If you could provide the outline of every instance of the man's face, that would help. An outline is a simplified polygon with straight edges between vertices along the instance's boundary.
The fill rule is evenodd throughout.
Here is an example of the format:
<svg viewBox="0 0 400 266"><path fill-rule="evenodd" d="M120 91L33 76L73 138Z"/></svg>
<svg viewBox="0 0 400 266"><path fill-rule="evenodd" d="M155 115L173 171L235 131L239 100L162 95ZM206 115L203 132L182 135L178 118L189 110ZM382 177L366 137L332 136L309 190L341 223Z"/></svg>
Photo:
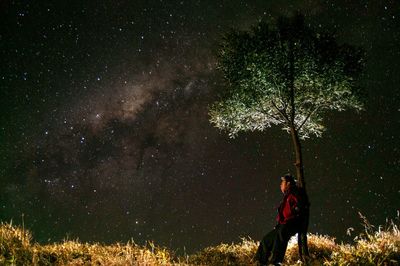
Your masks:
<svg viewBox="0 0 400 266"><path fill-rule="evenodd" d="M285 193L289 187L290 186L290 182L288 182L284 180L282 180L280 184L280 188L283 194L284 193Z"/></svg>

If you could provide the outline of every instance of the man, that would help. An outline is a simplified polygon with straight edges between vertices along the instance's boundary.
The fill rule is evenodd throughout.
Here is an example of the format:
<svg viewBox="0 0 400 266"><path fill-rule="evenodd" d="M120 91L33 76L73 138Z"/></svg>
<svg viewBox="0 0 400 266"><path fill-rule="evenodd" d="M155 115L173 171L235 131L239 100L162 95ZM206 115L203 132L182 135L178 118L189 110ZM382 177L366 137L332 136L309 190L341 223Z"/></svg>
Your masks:
<svg viewBox="0 0 400 266"><path fill-rule="evenodd" d="M262 265L266 265L267 263L275 265L280 265L284 258L288 242L292 236L296 234L299 230L300 222L299 218L300 214L300 200L298 194L296 183L292 175L288 174L281 178L280 188L284 196L279 208L278 206L277 224L273 230L266 235L264 237L260 243L259 247L255 256L255 259Z"/></svg>

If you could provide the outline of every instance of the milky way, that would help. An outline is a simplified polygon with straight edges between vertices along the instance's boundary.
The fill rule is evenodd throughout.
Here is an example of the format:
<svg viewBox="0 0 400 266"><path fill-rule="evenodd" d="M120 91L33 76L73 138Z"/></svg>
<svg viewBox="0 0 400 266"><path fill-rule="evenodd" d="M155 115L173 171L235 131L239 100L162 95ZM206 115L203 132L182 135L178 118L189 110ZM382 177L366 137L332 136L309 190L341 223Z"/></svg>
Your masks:
<svg viewBox="0 0 400 266"><path fill-rule="evenodd" d="M312 205L310 231L346 239L345 232L348 227L360 228L358 212L364 213L373 223L384 223L386 218L396 216L400 186L396 176L399 171L400 156L398 132L400 128L399 85L399 3L386 3L351 4L346 1L280 1L275 3L263 1L190 1L136 1L132 3L117 1L97 5L92 3L48 4L2 1L0 15L5 18L1 30L1 174L0 219L20 223L22 213L26 224L39 242L58 241L66 237L79 238L84 241L123 242L133 239L140 244L149 239L174 249L193 251L205 246L225 242L238 241L242 235L258 239L274 225L275 208L281 197L278 187L280 175L293 170L293 157L289 136L277 128L239 135L236 139L229 139L226 133L213 128L208 121L208 107L216 98L224 83L216 66L218 43L222 34L233 26L245 29L260 19L271 19L297 11L305 13L307 22L313 27L335 30L339 40L363 47L368 57L361 84L367 94L366 111L359 113L333 113L326 116L327 131L321 138L304 141L305 173Z"/></svg>

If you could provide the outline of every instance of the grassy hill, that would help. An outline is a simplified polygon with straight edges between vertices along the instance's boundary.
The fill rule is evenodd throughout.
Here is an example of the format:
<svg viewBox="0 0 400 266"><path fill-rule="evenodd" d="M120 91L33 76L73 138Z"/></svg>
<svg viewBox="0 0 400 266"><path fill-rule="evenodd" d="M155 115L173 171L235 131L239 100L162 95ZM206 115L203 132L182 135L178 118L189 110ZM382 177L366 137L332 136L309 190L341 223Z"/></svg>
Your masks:
<svg viewBox="0 0 400 266"><path fill-rule="evenodd" d="M258 242L248 239L242 239L240 243L224 244L207 248L195 254L184 257L175 256L173 252L165 248L156 246L152 242L142 247L133 243L106 245L83 243L76 241L67 241L46 245L41 245L32 241L31 233L9 223L1 223L0 228L0 265L256 265L251 260L258 246ZM311 257L307 265L400 265L400 232L398 223L391 222L387 227L377 229L365 222L365 231L356 237L353 245L336 243L333 237L309 234L309 246ZM298 260L297 245L294 241L290 242L285 258L285 265L302 265Z"/></svg>

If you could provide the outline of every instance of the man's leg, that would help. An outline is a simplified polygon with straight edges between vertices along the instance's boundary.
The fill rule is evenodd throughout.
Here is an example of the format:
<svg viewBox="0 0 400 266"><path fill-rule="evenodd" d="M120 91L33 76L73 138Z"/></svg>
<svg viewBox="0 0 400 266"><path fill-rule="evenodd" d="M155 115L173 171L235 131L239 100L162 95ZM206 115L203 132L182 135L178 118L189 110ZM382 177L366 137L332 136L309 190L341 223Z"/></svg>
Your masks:
<svg viewBox="0 0 400 266"><path fill-rule="evenodd" d="M275 240L273 245L272 252L271 262L274 264L282 263L283 262L285 253L287 248L288 242L292 236L296 233L295 226L292 224L282 224L277 227L277 231Z"/></svg>
<svg viewBox="0 0 400 266"><path fill-rule="evenodd" d="M274 242L277 236L277 230L275 229L270 232L264 236L264 237L260 242L255 258L261 265L266 265L269 258L270 257Z"/></svg>

